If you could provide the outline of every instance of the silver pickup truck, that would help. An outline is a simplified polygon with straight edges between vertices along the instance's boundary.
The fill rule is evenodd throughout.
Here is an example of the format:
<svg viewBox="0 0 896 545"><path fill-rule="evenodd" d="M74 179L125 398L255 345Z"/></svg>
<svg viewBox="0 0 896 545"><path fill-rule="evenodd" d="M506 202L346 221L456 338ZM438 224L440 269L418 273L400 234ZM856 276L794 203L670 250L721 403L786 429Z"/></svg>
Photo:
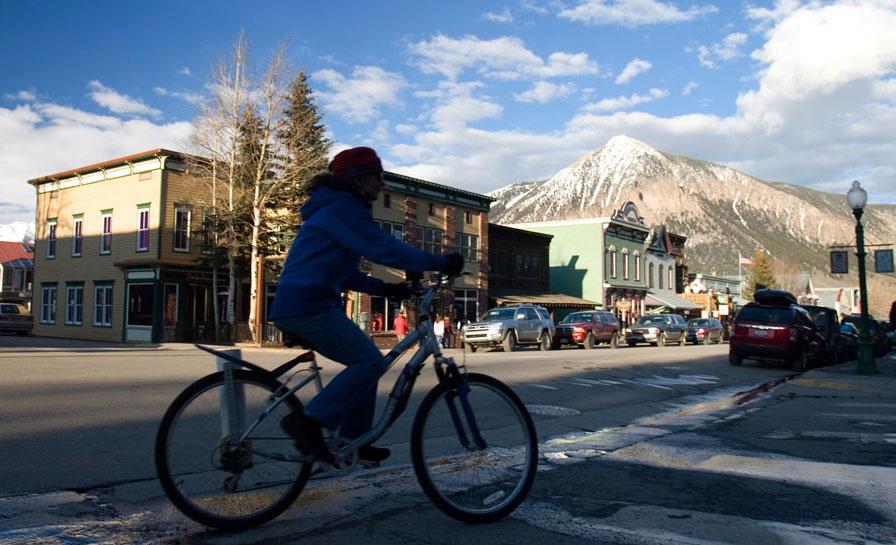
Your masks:
<svg viewBox="0 0 896 545"><path fill-rule="evenodd" d="M511 352L519 345L537 345L542 350L550 350L555 330L553 321L545 308L533 305L524 304L520 305L494 308L485 313L480 321L468 324L462 329L462 341L469 346L472 353L481 347L492 347L501 346L505 352Z"/></svg>

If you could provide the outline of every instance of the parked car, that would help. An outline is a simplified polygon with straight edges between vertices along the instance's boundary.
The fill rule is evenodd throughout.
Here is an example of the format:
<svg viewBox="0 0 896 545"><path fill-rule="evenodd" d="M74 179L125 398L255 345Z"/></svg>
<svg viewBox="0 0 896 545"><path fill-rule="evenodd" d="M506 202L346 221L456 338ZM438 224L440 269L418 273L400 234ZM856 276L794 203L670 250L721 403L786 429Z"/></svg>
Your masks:
<svg viewBox="0 0 896 545"><path fill-rule="evenodd" d="M563 345L571 345L582 346L587 349L592 349L599 343L608 343L611 348L618 348L620 325L616 317L612 312L604 311L581 311L572 313L564 317L556 327L553 339L553 348L558 349Z"/></svg>
<svg viewBox="0 0 896 545"><path fill-rule="evenodd" d="M763 361L782 361L791 365L794 370L802 371L806 369L810 361L818 363L823 362L826 356L825 340L807 311L796 303L796 299L791 294L777 290L757 290L754 295L755 301L747 304L740 310L735 318L729 343L729 364L740 366L745 358Z"/></svg>
<svg viewBox="0 0 896 545"><path fill-rule="evenodd" d="M799 305L808 312L820 333L825 338L825 359L828 364L838 363L842 361L840 352L843 348L845 339L838 339L839 331L838 316L837 311L832 308L822 306L808 305Z"/></svg>
<svg viewBox="0 0 896 545"><path fill-rule="evenodd" d="M844 322L839 325L837 334L834 339L834 349L835 361L839 363L846 361L854 360L857 358L859 339L860 335L858 329L854 324L848 322Z"/></svg>
<svg viewBox="0 0 896 545"><path fill-rule="evenodd" d="M683 317L675 314L658 314L654 315L641 316L626 334L625 339L629 347L634 346L639 343L648 343L654 346L664 346L669 343L677 343L683 346L686 340L686 333L687 325Z"/></svg>
<svg viewBox="0 0 896 545"><path fill-rule="evenodd" d="M723 339L724 328L721 322L715 318L693 318L687 321L687 325L686 340L695 344L702 343L702 344L721 343Z"/></svg>
<svg viewBox="0 0 896 545"><path fill-rule="evenodd" d="M481 317L480 321L468 324L462 330L463 343L470 345L471 353L482 347L502 347L505 352L511 352L519 345L536 345L542 350L549 350L552 346L552 341L555 331L554 323L546 309L536 305L523 304L514 306L500 307L489 310Z"/></svg>
<svg viewBox="0 0 896 545"><path fill-rule="evenodd" d="M889 353L890 349L890 340L886 332L880 322L869 316L868 321L873 353L875 357L883 356ZM843 316L843 320L853 324L861 332L861 314L851 314Z"/></svg>
<svg viewBox="0 0 896 545"><path fill-rule="evenodd" d="M32 333L33 327L33 317L25 306L19 304L9 303L0 303L0 332L14 332L22 336L26 336Z"/></svg>

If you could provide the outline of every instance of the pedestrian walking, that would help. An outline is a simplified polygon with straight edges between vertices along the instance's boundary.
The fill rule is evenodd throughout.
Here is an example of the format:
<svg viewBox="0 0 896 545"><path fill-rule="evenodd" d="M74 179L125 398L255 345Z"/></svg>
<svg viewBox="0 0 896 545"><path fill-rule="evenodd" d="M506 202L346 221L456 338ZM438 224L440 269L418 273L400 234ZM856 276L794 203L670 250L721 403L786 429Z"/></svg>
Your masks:
<svg viewBox="0 0 896 545"><path fill-rule="evenodd" d="M407 320L402 311L395 317L393 326L398 341L401 342L407 335L408 331L408 327Z"/></svg>

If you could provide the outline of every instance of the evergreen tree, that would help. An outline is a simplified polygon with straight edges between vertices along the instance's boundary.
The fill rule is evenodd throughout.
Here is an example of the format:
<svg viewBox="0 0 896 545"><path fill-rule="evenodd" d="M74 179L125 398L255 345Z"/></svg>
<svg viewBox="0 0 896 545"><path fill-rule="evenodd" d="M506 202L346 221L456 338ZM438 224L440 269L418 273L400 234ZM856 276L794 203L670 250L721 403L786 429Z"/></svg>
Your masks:
<svg viewBox="0 0 896 545"><path fill-rule="evenodd" d="M752 259L753 263L746 280L744 289L742 295L743 299L752 300L756 289L767 288L778 288L779 284L775 276L772 265L766 253L762 250L758 250Z"/></svg>

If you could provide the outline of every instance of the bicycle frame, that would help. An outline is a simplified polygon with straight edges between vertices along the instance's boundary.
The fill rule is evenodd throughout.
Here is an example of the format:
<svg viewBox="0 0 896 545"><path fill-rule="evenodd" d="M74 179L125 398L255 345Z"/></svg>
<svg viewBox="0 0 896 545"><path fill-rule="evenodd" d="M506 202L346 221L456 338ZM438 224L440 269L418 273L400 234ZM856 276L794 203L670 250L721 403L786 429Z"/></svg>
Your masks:
<svg viewBox="0 0 896 545"><path fill-rule="evenodd" d="M318 393L322 388L320 369L315 360L313 351L306 352L271 371L226 353L196 344L199 348L223 359L222 363L225 380L223 406L222 433L229 437L239 437L236 444L241 444L268 415L286 399L313 381ZM446 287L452 279L440 277L437 283L429 288L418 306L419 315L422 319L413 332L400 342L385 355L388 371L401 356L418 343L419 347L411 357L396 380L382 413L369 431L349 443L353 449L372 443L380 438L405 409L417 377L429 356L434 356L434 367L439 380L443 381L460 372L453 358L445 357L434 332L430 307L435 294ZM300 363L311 363L308 369L310 375L284 391L285 385L275 393L275 397L245 430L241 430L235 415L241 415L244 402L233 382L233 365L279 377ZM462 382L457 395L448 399L448 408L460 441L467 448L471 447L461 420L461 416L453 402L455 396L460 399L461 409L468 424L475 448L485 448L485 444L467 398L468 387Z"/></svg>

